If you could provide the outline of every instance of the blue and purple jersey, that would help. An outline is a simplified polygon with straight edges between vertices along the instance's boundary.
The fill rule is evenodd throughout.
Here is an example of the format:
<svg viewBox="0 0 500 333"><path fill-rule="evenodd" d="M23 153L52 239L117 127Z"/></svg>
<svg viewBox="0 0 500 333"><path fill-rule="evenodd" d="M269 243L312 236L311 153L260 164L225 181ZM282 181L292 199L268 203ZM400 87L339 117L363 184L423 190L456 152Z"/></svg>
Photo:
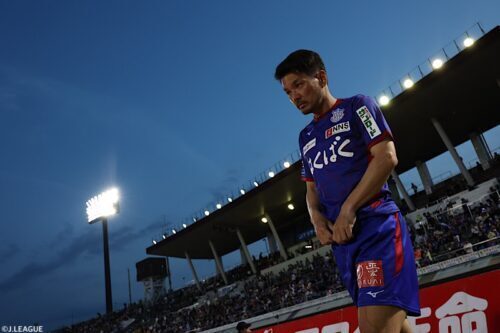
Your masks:
<svg viewBox="0 0 500 333"><path fill-rule="evenodd" d="M324 214L330 221L335 221L345 200L359 182L364 174L372 157L369 149L374 145L386 139L392 140L392 134L379 107L372 98L361 95L356 96L344 99L338 99L332 110L315 119L302 130L299 137L299 143L303 161L302 179L306 181L314 181L319 195L320 201L324 208ZM388 186L385 183L378 193L356 212L359 218L381 214L389 214L399 211L391 196Z"/></svg>

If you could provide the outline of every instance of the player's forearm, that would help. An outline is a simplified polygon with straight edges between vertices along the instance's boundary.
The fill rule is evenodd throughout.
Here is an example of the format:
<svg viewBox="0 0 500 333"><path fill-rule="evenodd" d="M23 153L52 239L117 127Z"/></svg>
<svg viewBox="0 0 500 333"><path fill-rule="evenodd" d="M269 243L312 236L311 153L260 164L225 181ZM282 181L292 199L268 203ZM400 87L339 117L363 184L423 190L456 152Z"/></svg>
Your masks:
<svg viewBox="0 0 500 333"><path fill-rule="evenodd" d="M347 211L356 212L361 207L368 202L368 200L379 192L398 162L395 152L391 151L388 151L373 158L370 162L365 173L360 181L343 204L342 209Z"/></svg>
<svg viewBox="0 0 500 333"><path fill-rule="evenodd" d="M326 227L325 222L325 218L322 213L321 210L321 204L318 196L316 192L314 191L308 190L306 196L306 201L308 210L310 217L311 222L314 226L316 230L317 227Z"/></svg>

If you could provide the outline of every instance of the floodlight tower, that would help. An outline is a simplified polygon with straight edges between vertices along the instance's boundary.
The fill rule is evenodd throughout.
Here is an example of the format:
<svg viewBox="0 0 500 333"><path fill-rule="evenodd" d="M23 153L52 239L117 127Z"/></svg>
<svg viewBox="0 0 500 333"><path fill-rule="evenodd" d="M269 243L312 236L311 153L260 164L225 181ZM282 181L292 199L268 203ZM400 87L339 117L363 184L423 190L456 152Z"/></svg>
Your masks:
<svg viewBox="0 0 500 333"><path fill-rule="evenodd" d="M119 193L117 189L113 188L94 197L86 202L87 207L88 223L91 224L99 222L102 222L103 230L104 258L105 279L106 299L106 314L113 312L112 297L111 282L110 273L109 252L107 222L107 218L116 214L119 212Z"/></svg>

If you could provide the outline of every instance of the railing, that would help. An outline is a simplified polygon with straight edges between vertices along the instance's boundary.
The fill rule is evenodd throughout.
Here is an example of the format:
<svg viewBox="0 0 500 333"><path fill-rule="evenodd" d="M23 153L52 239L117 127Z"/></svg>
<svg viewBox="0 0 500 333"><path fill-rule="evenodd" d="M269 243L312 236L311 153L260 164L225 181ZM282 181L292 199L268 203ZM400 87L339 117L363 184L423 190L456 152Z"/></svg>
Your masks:
<svg viewBox="0 0 500 333"><path fill-rule="evenodd" d="M465 254L471 254L475 252L474 249L481 245L490 243L487 246L487 248L497 245L494 243L497 243L500 238L500 237L496 237L494 238L485 240L472 245L472 243L470 247L466 248L464 247L460 248L438 255L434 257L433 258L435 262L439 262L444 261L440 259L442 258L446 258L453 259L449 257L455 254L464 253L462 252L466 252L468 253ZM472 252L467 252L470 248Z"/></svg>
<svg viewBox="0 0 500 333"><path fill-rule="evenodd" d="M403 77L396 81L383 91L383 96L387 97L387 103L391 99L402 93L407 89L408 80L410 80L412 85L435 70L437 70L450 59L468 47L468 43L472 43L486 33L480 23L476 23L464 32L464 33L442 48L432 56L411 70ZM175 227L160 234L157 240L160 240L169 236L206 216L250 191L276 175L280 172L287 168L284 164L286 161L290 166L301 158L299 150L295 150L279 161L238 188L233 190L224 197L210 203L203 209L196 211L190 218L186 218L179 222ZM449 178L454 175L449 171L433 178L433 180L442 178L441 181ZM437 58L441 61L440 65L436 62ZM379 95L378 99L380 104L386 104L381 102ZM154 238L153 243L155 244L156 240Z"/></svg>
<svg viewBox="0 0 500 333"><path fill-rule="evenodd" d="M417 82L434 71L440 69L446 62L465 49L470 46L478 39L486 33L480 24L481 23L476 23L468 29L461 35L435 53L434 55L428 58L423 62L416 66L400 79L394 82L388 87L382 91L378 98L380 104L387 104L390 100L413 86ZM381 96L385 96L386 103L381 98Z"/></svg>

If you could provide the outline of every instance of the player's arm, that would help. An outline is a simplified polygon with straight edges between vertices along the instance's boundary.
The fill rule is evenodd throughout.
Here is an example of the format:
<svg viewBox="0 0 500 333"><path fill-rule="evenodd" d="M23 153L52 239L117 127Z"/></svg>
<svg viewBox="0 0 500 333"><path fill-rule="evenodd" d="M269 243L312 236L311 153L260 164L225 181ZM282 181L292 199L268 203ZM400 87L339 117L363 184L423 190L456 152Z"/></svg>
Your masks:
<svg viewBox="0 0 500 333"><path fill-rule="evenodd" d="M368 202L368 200L377 194L389 177L392 171L396 166L398 162L395 147L392 140L384 140L370 147L370 152L373 157L368 165L367 169L360 181L347 198L342 206L340 213L333 227L333 240L338 243L344 243L352 238L352 229L354 225L356 217L356 211L361 207Z"/></svg>
<svg viewBox="0 0 500 333"><path fill-rule="evenodd" d="M314 181L306 181L307 187L306 200L311 222L314 226L315 232L321 244L323 245L332 244L332 223L325 217L321 211L321 206L319 197Z"/></svg>

